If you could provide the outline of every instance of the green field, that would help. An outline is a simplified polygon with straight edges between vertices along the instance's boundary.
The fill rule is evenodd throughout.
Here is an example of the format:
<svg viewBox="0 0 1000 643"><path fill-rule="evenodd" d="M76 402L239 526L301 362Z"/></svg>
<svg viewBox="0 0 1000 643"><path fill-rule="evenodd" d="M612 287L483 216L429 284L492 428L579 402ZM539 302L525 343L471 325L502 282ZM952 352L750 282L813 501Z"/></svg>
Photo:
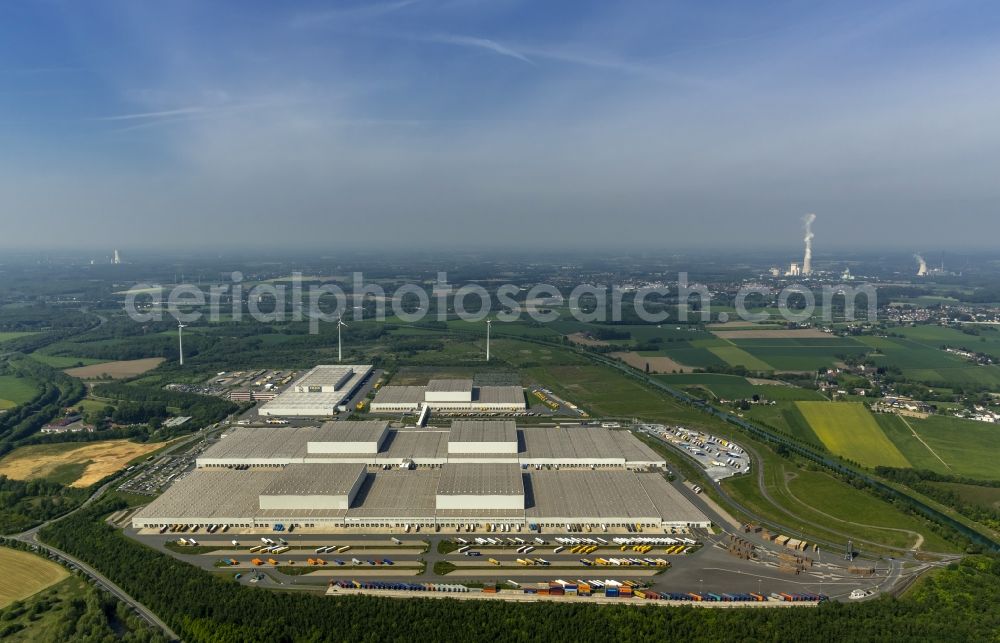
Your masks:
<svg viewBox="0 0 1000 643"><path fill-rule="evenodd" d="M910 467L909 461L885 435L879 424L863 404L857 403L805 401L795 403L815 434L830 452L869 467L881 465L897 467Z"/></svg>
<svg viewBox="0 0 1000 643"><path fill-rule="evenodd" d="M108 360L103 360L88 358L47 355L36 352L30 355L31 358L50 366L54 368L62 369L103 363Z"/></svg>
<svg viewBox="0 0 1000 643"><path fill-rule="evenodd" d="M757 406L750 409L747 413L750 419L763 423L791 435L797 439L824 449L823 444L800 411L794 401L781 401L775 405Z"/></svg>
<svg viewBox="0 0 1000 643"><path fill-rule="evenodd" d="M894 365L900 368L905 377L928 385L954 387L984 387L1000 391L1000 368L996 365L978 365L943 350L939 347L945 344L1000 355L1000 338L993 337L999 332L983 330L981 336L972 336L955 329L936 326L919 326L910 328L900 328L893 331L908 336L904 338L867 336L859 338L862 343L878 351L871 355L876 364Z"/></svg>
<svg viewBox="0 0 1000 643"><path fill-rule="evenodd" d="M822 400L826 399L816 391L778 384L758 385L752 384L744 377L732 375L708 373L660 374L654 377L675 388L698 389L709 392L712 397L731 400L744 399L752 399L755 394L763 400Z"/></svg>
<svg viewBox="0 0 1000 643"><path fill-rule="evenodd" d="M989 510L1000 511L1000 487L991 487L949 482L933 482L928 484L944 489L954 493L960 497L962 501Z"/></svg>
<svg viewBox="0 0 1000 643"><path fill-rule="evenodd" d="M10 375L0 375L0 410L9 409L29 401L37 394L39 390L36 384L31 380Z"/></svg>
<svg viewBox="0 0 1000 643"><path fill-rule="evenodd" d="M922 541L920 549L947 552L955 551L955 545L943 539L921 521L890 504L863 491L855 489L824 472L807 469L779 456L763 445L758 445L757 450L764 459L763 468L764 483L770 499L761 493L755 476L740 476L723 480L723 486L738 502L752 511L776 523L792 527L809 536L838 543L847 537L884 546L908 549ZM863 548L872 549L866 543Z"/></svg>
<svg viewBox="0 0 1000 643"><path fill-rule="evenodd" d="M936 453L950 466L946 469L938 465L937 470L946 473L953 473L977 478L992 479L1000 479L1000 426L993 424L945 416L934 415L924 419L905 419L909 424L932 450Z"/></svg>
<svg viewBox="0 0 1000 643"><path fill-rule="evenodd" d="M608 368L591 364L575 365L556 365L528 368L525 375L528 379L551 389L558 395L591 411L593 415L629 418L636 417L652 421L681 423L711 430L720 427L720 421L692 407L680 404L626 376Z"/></svg>
<svg viewBox="0 0 1000 643"><path fill-rule="evenodd" d="M16 339L21 337L28 336L35 334L34 332L8 332L0 331L0 344L12 340Z"/></svg>
<svg viewBox="0 0 1000 643"><path fill-rule="evenodd" d="M734 345L716 346L708 348L711 353L731 366L742 366L748 369L756 371L769 371L774 369L770 364L742 349Z"/></svg>
<svg viewBox="0 0 1000 643"><path fill-rule="evenodd" d="M848 356L860 356L865 354L868 348L851 338L831 336L822 338L783 338L779 337L763 339L731 339L730 343L766 363L778 371L814 371L823 367L828 367Z"/></svg>

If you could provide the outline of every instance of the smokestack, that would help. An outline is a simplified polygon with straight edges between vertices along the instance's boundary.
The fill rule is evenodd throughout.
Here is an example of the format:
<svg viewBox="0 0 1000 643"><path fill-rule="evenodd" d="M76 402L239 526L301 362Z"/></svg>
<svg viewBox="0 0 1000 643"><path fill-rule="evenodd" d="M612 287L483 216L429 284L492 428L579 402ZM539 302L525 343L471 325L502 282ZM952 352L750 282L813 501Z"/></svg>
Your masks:
<svg viewBox="0 0 1000 643"><path fill-rule="evenodd" d="M812 241L814 237L812 230L812 224L816 218L815 213L808 213L803 219L805 230L805 235L804 239L805 245L805 250L802 268L802 275L807 276L812 273L812 268L811 264L812 256Z"/></svg>
<svg viewBox="0 0 1000 643"><path fill-rule="evenodd" d="M928 273L927 265L925 259L919 254L915 254L914 257L917 261L919 265L917 276L926 276Z"/></svg>

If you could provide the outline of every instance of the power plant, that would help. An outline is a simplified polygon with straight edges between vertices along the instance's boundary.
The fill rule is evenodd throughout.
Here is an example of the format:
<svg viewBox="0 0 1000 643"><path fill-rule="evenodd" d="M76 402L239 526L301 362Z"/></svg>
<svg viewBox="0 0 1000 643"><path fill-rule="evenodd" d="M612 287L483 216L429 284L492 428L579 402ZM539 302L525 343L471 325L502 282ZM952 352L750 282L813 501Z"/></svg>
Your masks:
<svg viewBox="0 0 1000 643"><path fill-rule="evenodd" d="M809 213L804 218L805 235L804 240L805 246L804 257L802 267L802 276L808 276L812 274L812 241L814 237L812 230L812 224L816 218L815 213Z"/></svg>
<svg viewBox="0 0 1000 643"><path fill-rule="evenodd" d="M919 254L915 254L914 257L919 265L917 275L918 277L922 277L927 276L928 272L927 264L924 258Z"/></svg>
<svg viewBox="0 0 1000 643"><path fill-rule="evenodd" d="M788 269L783 274L783 276L790 277L809 276L813 273L812 264L812 242L815 236L812 230L812 225L816 218L815 213L810 213L803 217L803 222L805 231L804 242L805 246L804 251L804 256L801 265L797 262L791 262ZM772 276L777 276L781 273L779 268L772 268L771 271Z"/></svg>

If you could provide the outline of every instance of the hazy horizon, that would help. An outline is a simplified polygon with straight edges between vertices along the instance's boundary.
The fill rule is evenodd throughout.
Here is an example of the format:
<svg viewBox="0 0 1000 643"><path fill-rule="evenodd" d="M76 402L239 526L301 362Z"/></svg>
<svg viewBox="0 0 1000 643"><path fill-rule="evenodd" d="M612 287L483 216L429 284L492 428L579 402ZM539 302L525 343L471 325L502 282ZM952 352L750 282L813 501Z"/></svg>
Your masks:
<svg viewBox="0 0 1000 643"><path fill-rule="evenodd" d="M802 216L814 211L817 261L840 249L890 249L901 252L988 249L998 234L998 89L987 80L1000 72L1000 7L985 2L843 3L828 7L782 3L529 2L514 0L396 0L337 3L174 3L155 5L107 0L93 3L16 3L0 7L0 121L6 131L0 169L0 249L105 249L136 250L273 248L335 251L358 247L605 248L683 252L713 248L778 249L792 259L801 252Z"/></svg>

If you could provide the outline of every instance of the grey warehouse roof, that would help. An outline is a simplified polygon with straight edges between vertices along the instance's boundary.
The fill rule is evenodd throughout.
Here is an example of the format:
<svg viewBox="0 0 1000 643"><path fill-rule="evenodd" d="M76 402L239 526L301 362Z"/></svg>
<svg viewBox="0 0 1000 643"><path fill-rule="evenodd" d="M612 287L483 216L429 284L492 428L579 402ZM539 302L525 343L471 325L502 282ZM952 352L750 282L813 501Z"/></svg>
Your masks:
<svg viewBox="0 0 1000 643"><path fill-rule="evenodd" d="M427 392L465 392L470 391L473 387L473 379L436 379L430 380L426 388Z"/></svg>
<svg viewBox="0 0 1000 643"><path fill-rule="evenodd" d="M237 458L247 459L286 458L302 458L306 453L308 441L313 440L319 431L319 427L279 428L245 428L241 427L228 432L225 436L199 456L199 459L214 459Z"/></svg>
<svg viewBox="0 0 1000 643"><path fill-rule="evenodd" d="M483 386L475 389L474 394L474 401L479 403L488 404L513 404L524 403L524 395L522 387L518 386Z"/></svg>
<svg viewBox="0 0 1000 643"><path fill-rule="evenodd" d="M384 386L379 390L372 403L381 404L418 404L424 402L424 395L427 387L421 386Z"/></svg>
<svg viewBox="0 0 1000 643"><path fill-rule="evenodd" d="M517 463L462 464L450 463L443 467L437 490L437 495L522 495L524 491L521 470Z"/></svg>
<svg viewBox="0 0 1000 643"><path fill-rule="evenodd" d="M312 463L308 464L292 464L283 468L278 476L261 491L261 495L273 496L304 495L348 495L366 471L366 465L362 463L354 464L327 464Z"/></svg>
<svg viewBox="0 0 1000 643"><path fill-rule="evenodd" d="M452 422L449 437L449 442L517 442L517 437L516 423L512 420L491 421L487 420L457 420Z"/></svg>
<svg viewBox="0 0 1000 643"><path fill-rule="evenodd" d="M663 517L676 522L698 522L704 520L704 515L677 490L670 486L661 475L653 473L637 473L620 470L577 471L569 470L555 471L531 471L531 495L525 500L529 505L526 514L532 517L576 517L609 518L625 516L638 517Z"/></svg>
<svg viewBox="0 0 1000 643"><path fill-rule="evenodd" d="M348 421L324 422L311 439L312 442L370 442L380 438L388 428L390 422L377 420L369 421L359 421L351 420Z"/></svg>
<svg viewBox="0 0 1000 643"><path fill-rule="evenodd" d="M301 386L334 386L340 383L346 375L367 369L367 366L335 365L319 365L309 371L293 384Z"/></svg>

